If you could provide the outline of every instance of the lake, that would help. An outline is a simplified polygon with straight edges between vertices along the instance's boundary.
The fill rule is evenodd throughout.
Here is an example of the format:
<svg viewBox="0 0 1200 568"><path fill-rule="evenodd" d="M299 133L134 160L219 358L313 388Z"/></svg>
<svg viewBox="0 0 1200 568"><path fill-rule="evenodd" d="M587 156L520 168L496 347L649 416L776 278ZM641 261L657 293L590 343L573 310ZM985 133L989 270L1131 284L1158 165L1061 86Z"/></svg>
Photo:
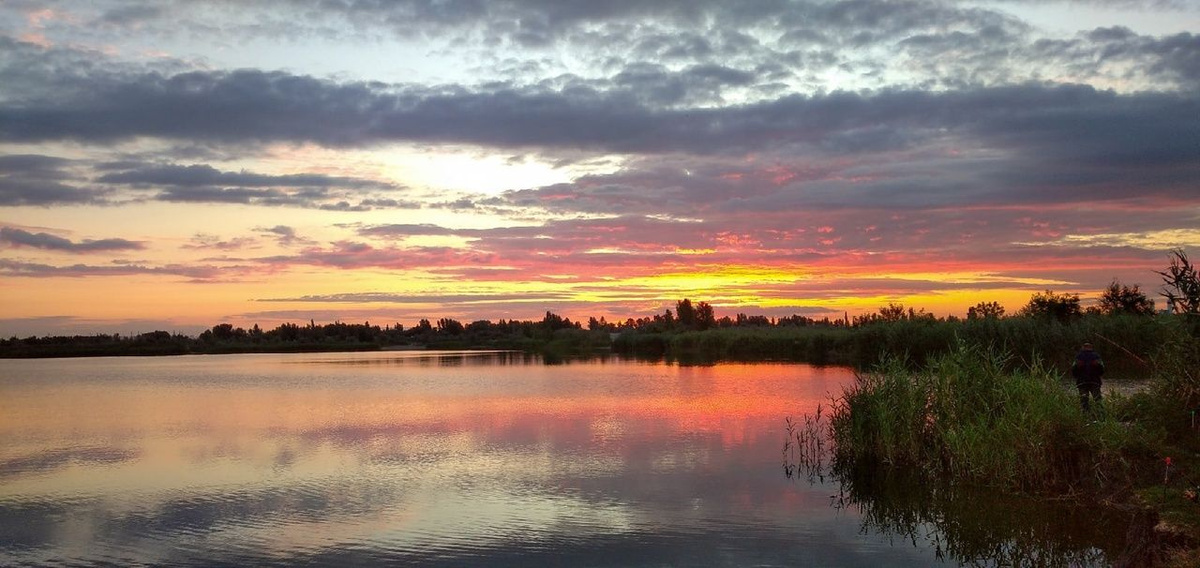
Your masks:
<svg viewBox="0 0 1200 568"><path fill-rule="evenodd" d="M606 358L548 366L538 357L506 352L378 352L374 353L278 354L0 361L0 565L263 565L576 566L949 566L981 561L964 548L1031 551L1046 564L1106 565L1120 550L1124 519L1089 523L1034 504L1013 510L989 506L978 496L920 498L911 507L963 508L952 528L937 525L951 513L897 514L887 489L847 490L834 479L790 479L782 473L785 419L811 412L854 377L849 369L791 364L730 364L687 366ZM955 534L982 508L1018 521L1011 534L983 515L983 541Z"/></svg>

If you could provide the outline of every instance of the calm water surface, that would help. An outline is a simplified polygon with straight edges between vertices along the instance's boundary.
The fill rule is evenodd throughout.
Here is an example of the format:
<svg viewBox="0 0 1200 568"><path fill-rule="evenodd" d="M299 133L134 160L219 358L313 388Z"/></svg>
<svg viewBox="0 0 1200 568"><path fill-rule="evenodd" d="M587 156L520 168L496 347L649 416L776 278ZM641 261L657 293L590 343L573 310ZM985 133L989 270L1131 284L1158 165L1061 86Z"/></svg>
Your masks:
<svg viewBox="0 0 1200 568"><path fill-rule="evenodd" d="M810 412L853 377L849 370L785 364L724 364L704 368L606 359L550 366L518 353L386 353L250 355L0 361L0 565L294 565L386 564L432 566L682 566L905 566L958 565L941 556L935 528L922 526L922 538L912 539L879 528L868 509L830 506L838 484L788 480L782 473L783 418Z"/></svg>

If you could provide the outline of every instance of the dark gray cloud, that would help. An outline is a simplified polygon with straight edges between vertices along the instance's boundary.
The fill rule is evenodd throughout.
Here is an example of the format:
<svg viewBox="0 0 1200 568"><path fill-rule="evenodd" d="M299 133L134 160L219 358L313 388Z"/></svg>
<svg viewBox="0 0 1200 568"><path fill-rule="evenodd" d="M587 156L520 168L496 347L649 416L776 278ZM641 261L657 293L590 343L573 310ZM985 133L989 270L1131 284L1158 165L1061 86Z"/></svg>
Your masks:
<svg viewBox="0 0 1200 568"><path fill-rule="evenodd" d="M754 84L757 79L756 73L713 64L692 66L677 73L660 64L641 63L628 66L611 79L618 88L629 90L630 95L653 107L665 107L717 102L723 101L722 94L727 87L745 87Z"/></svg>
<svg viewBox="0 0 1200 568"><path fill-rule="evenodd" d="M157 200L175 202L218 203L248 204L254 201L274 205L291 205L300 204L299 200L290 198L287 194L274 190L230 189L205 187L198 188L172 188L164 191L156 196Z"/></svg>
<svg viewBox="0 0 1200 568"><path fill-rule="evenodd" d="M653 212L684 217L696 217L733 227L729 214L783 212L797 214L852 209L923 210L954 207L1046 206L1056 204L1122 202L1134 197L1186 204L1195 200L1194 180L1200 173L1200 167L1177 142L1200 143L1194 134L1174 128L1174 116L1185 117L1192 103L1180 100L1179 113L1163 112L1158 124L1108 120L1095 123L1068 117L1071 113L1090 114L1082 104L1073 109L1067 97L1039 121L1037 109L1019 109L1015 100L1009 104L1012 114L979 114L968 132L896 129L910 140L873 147L872 153L813 154L793 153L787 148L744 156L657 156L628 160L620 172L580 177L572 182L504 193L503 198L512 207L544 209L563 214L631 215ZM1156 129L1166 136L1160 139L1148 133Z"/></svg>
<svg viewBox="0 0 1200 568"><path fill-rule="evenodd" d="M928 92L922 86L890 88L874 92L783 96L724 107L688 106L722 100L728 89L782 89L769 82L792 74L781 53L764 54L754 38L725 29L711 42L689 41L699 51L705 43L735 46L729 52L751 55L737 65L707 61L672 68L623 58L611 77L601 79L560 78L533 86L502 82L480 87L399 85L333 81L286 73L250 70L207 72L134 71L94 63L77 52L40 50L6 39L21 55L7 60L3 73L18 74L23 88L0 108L0 138L12 141L78 140L101 143L144 136L213 143L310 142L335 146L391 142L456 143L540 151L737 153L784 145L796 153L839 154L903 149L947 130L975 145L1007 144L1006 135L978 127L995 123L1037 124L1033 134L1021 137L1033 156L1086 152L1091 160L1108 163L1108 156L1149 141L1151 158L1182 133L1194 132L1195 97L1141 93L1116 96L1089 88L1033 83L988 87L1030 61L1050 58L1086 77L1112 73L1106 61L1133 63L1140 74L1186 86L1194 84L1200 64L1200 41L1189 33L1157 39L1114 28L1094 30L1075 39L1029 43L1029 29L1010 17L976 8L918 1L856 1L801 3L754 2L733 10L718 4L549 8L537 3L511 2L465 9L463 21L501 11L546 10L548 19L565 22L643 15L691 17L714 10L734 13L733 25L768 11L785 24L783 36L800 34L810 26L843 31L836 43L893 41L934 71L954 58L953 91ZM102 175L101 180L218 188L164 193L166 200L283 203L297 196L243 191L284 185L310 187L351 186L369 181L319 176L275 176L227 172L200 166L150 166ZM351 2L332 9L360 15L393 9L416 18L436 8L419 2L390 6ZM317 206L339 211L371 208L366 202L336 198ZM1078 140L1082 124L1090 124L1085 145L1062 142ZM806 51L795 55L802 64L825 52ZM1135 126L1132 140L1123 135Z"/></svg>
<svg viewBox="0 0 1200 568"><path fill-rule="evenodd" d="M220 186L234 186L250 188L295 187L314 188L396 189L394 184L358 178L312 174L270 175L247 172L223 172L209 165L201 164L187 166L172 164L162 165L145 165L127 168L122 171L101 175L96 181L103 183L128 184L137 187L172 186L185 187ZM119 164L108 164L113 168Z"/></svg>
<svg viewBox="0 0 1200 568"><path fill-rule="evenodd" d="M37 180L25 180L6 177L0 179L0 206L41 206L102 203L99 192L91 191L70 186L64 184Z"/></svg>
<svg viewBox="0 0 1200 568"><path fill-rule="evenodd" d="M94 240L88 239L78 242L44 232L35 233L12 227L0 227L0 243L7 243L11 246L36 248L45 250L80 253L140 250L145 247L144 243L118 238L111 238Z"/></svg>
<svg viewBox="0 0 1200 568"><path fill-rule="evenodd" d="M282 246L310 245L316 243L311 239L305 238L298 233L294 227L282 225L277 225L273 227L256 229L257 232L274 238L277 243Z"/></svg>
<svg viewBox="0 0 1200 568"><path fill-rule="evenodd" d="M477 205L474 200L468 197L461 197L461 198L451 201L433 203L429 205L432 208L438 209L461 210L469 210L476 209Z"/></svg>
<svg viewBox="0 0 1200 568"><path fill-rule="evenodd" d="M44 47L0 36L0 84L11 85L0 100L0 144L119 149L100 164L42 156L0 158L0 205L94 203L113 194L184 203L230 203L346 211L421 207L376 180L318 174L279 175L221 170L219 164L243 151L251 159L264 143L370 148L396 143L429 147L452 145L580 163L613 155L612 166L565 183L490 196L437 194L429 207L527 219L539 225L470 230L420 224L359 226L357 241L318 246L285 225L255 229L254 237L201 239L191 246L233 250L277 240L289 254L246 261L268 267L424 269L454 277L571 279L632 265L626 273L653 274L693 263L788 262L819 264L839 253L894 255L905 249L919 266L986 247L1002 258L1037 258L1010 243L1050 246L1065 235L1185 227L1195 222L1172 211L1194 211L1200 167L1200 37L1189 33L1153 37L1115 26L1056 35L976 2L905 0L694 2L475 1L280 0L248 6L228 0L214 10L193 4L99 4L97 26L182 28L180 22L222 23L214 14L261 15L284 8L296 18L242 18L274 31L351 24L355 32L437 37L437 47L471 62L481 78L430 85L309 76L298 72L187 66L177 61L132 65L84 48ZM405 247L407 236L461 236L468 247ZM233 43L251 28L224 21L205 42ZM163 150L127 153L146 142Z"/></svg>
<svg viewBox="0 0 1200 568"><path fill-rule="evenodd" d="M160 5L129 3L105 10L100 18L101 23L122 26L130 26L153 20L167 15L164 7Z"/></svg>
<svg viewBox="0 0 1200 568"><path fill-rule="evenodd" d="M315 174L270 175L244 171L227 173L209 165L145 164L132 161L101 163L95 168L103 173L94 179L96 183L116 188L157 191L152 198L160 201L193 203L220 203L300 207L339 211L367 211L384 208L417 208L419 204L380 196L399 189L394 183L361 178Z"/></svg>
<svg viewBox="0 0 1200 568"><path fill-rule="evenodd" d="M386 198L374 198L372 199L364 199L360 201L360 206L372 209L419 209L423 207L420 202L411 200L401 200Z"/></svg>
<svg viewBox="0 0 1200 568"><path fill-rule="evenodd" d="M545 77L562 48L599 70L650 63L673 63L675 67L723 65L747 71L778 67L803 77L809 86L822 89L828 70L852 71L865 81L889 69L905 75L921 69L927 77L899 78L901 82L919 84L931 77L938 83L1003 80L1007 73L1019 80L1038 79L1024 68L1038 60L1020 56L1037 31L1012 15L979 2L923 0L756 0L734 3L705 0L652 2L456 1L451 2L351 0L280 0L250 3L225 0L219 9L209 9L213 3L169 2L148 4L102 3L94 11L101 26L124 26L150 35L175 36L181 28L204 30L193 39L225 49L243 40L270 37L282 39L317 38L344 42L347 26L368 38L388 37L450 43L445 47L480 58L488 80L501 75L528 82L531 71ZM925 57L893 64L873 62L869 49L897 52L899 44L926 45ZM1137 3L1138 9L1188 9L1186 2ZM515 59L508 48L533 48ZM1129 8L1133 2L1091 2ZM874 77L878 87L898 78ZM1082 64L1090 61L1085 57L1071 63ZM245 26L230 19L255 23Z"/></svg>
<svg viewBox="0 0 1200 568"><path fill-rule="evenodd" d="M1005 143L1019 139L1032 154L1089 154L1096 161L1106 161L1110 152L1129 154L1134 142L1152 144L1138 153L1148 160L1185 154L1197 131L1197 99L1180 95L1153 93L1119 95L1083 86L1024 85L943 92L892 90L872 94L840 93L812 96L795 95L760 103L721 108L656 109L623 94L567 89L559 92L512 88L490 91L444 90L410 86L399 91L360 83L341 84L282 73L241 71L186 74L168 77L150 73L110 89L98 88L92 98L68 101L38 101L0 107L0 137L14 142L74 139L98 142L141 136L239 141L307 141L332 145L404 141L463 143L511 148L558 148L618 152L737 152L787 144L817 149L831 142L838 151L871 150L872 140L894 133L899 142L942 130L978 137L979 144ZM220 175L206 169L170 170L155 173L181 181ZM871 134L855 145L852 134L865 130ZM251 178L255 184L269 183L265 178ZM325 183L333 180L314 178L306 181Z"/></svg>
<svg viewBox="0 0 1200 568"><path fill-rule="evenodd" d="M914 29L990 24L1012 17L970 1L884 0L750 0L732 3L715 0L606 1L510 0L491 1L467 0L402 0L386 3L373 0L281 0L259 4L267 11L285 10L297 16L275 25L290 25L295 30L320 28L337 19L363 30L379 31L403 37L429 37L443 34L477 34L492 45L505 43L526 47L542 47L570 35L602 28L608 36L618 27L657 25L675 31L741 28L772 30L804 28L824 31L827 37L840 37L848 45L860 45L878 38L899 37ZM1077 3L1150 9L1185 9L1184 0L1153 0L1149 3L1126 0L1087 0ZM244 3L230 1L229 9L246 14ZM171 14L187 13L176 8Z"/></svg>
<svg viewBox="0 0 1200 568"><path fill-rule="evenodd" d="M45 206L65 204L88 204L101 202L103 192L96 190L80 188L70 184L72 161L58 157L41 155L19 154L15 155L0 156L0 206Z"/></svg>
<svg viewBox="0 0 1200 568"><path fill-rule="evenodd" d="M1194 93L1200 89L1200 36L1187 32L1159 37L1137 34L1128 28L1117 26L1086 31L1073 38L1041 38L1027 45L1012 44L1009 48L1012 52L1011 57L998 57L995 51L988 58L982 58L976 63L988 63L998 68L1010 68L1016 65L1027 65L1046 70L1063 69L1078 80L1093 81L1099 79L1114 83L1134 83L1146 86L1174 85Z"/></svg>
<svg viewBox="0 0 1200 568"><path fill-rule="evenodd" d="M445 236L461 234L461 231L430 224L388 224L359 228L358 233L365 236L400 238L414 236Z"/></svg>
<svg viewBox="0 0 1200 568"><path fill-rule="evenodd" d="M248 237L239 237L228 239L223 239L217 235L209 234L197 234L191 238L189 243L182 245L183 248L194 250L207 250L232 251L259 247L259 242L257 239Z"/></svg>
<svg viewBox="0 0 1200 568"><path fill-rule="evenodd" d="M325 202L330 196L325 191L304 191L294 192L272 189L223 188L212 187L172 187L155 194L154 199L161 201L183 203L213 203L314 208L334 210L355 211L367 211L371 208L360 205L352 205L346 201Z"/></svg>
<svg viewBox="0 0 1200 568"><path fill-rule="evenodd" d="M993 28L1019 30L1028 29L1027 25L1004 13L975 6L917 0L888 1L884 0L848 0L828 2L801 2L790 4L788 8L767 12L777 14L780 22L788 32L807 41L822 41L844 48L863 48L879 45L885 45L922 33L956 28L974 30Z"/></svg>
<svg viewBox="0 0 1200 568"><path fill-rule="evenodd" d="M0 174L6 175L19 174L35 176L45 179L61 179L67 176L61 170L72 162L66 159L52 156L24 154L21 155L8 155L0 156Z"/></svg>
<svg viewBox="0 0 1200 568"><path fill-rule="evenodd" d="M485 251L447 247L377 247L367 243L351 241L337 241L326 247L308 247L294 254L252 258L243 260L267 266L287 267L301 265L319 266L344 269L373 268L406 269L415 267L448 266L486 266L494 263L495 255Z"/></svg>
<svg viewBox="0 0 1200 568"><path fill-rule="evenodd" d="M105 0L94 2L95 10L104 21L116 23L140 23L155 19L166 20L229 13L253 15L285 12L296 26L306 21L324 22L337 17L357 25L391 29L403 35L420 34L422 28L433 26L440 30L490 25L496 29L535 37L581 24L592 25L615 22L656 20L694 26L716 18L739 24L785 14L793 17L823 15L822 23L846 22L875 24L897 18L896 14L940 8L947 11L971 11L980 3L968 0L894 2L854 0L747 0L733 4L716 0L660 0L654 3L631 0L590 1L586 0L397 0L384 2L377 0L272 0L249 3L236 0L217 0L206 4L219 7L210 11L184 0L150 2ZM1167 10L1184 10L1190 5L1184 0L998 0L1000 4L1069 4ZM60 0L47 0L27 7L68 6L73 4Z"/></svg>
<svg viewBox="0 0 1200 568"><path fill-rule="evenodd" d="M131 263L123 263L107 265L99 265L77 264L60 266L5 259L0 259L0 274L11 277L73 277L153 275L179 276L198 281L209 281L221 278L227 278L232 273L228 270L211 266L164 265L159 266Z"/></svg>
<svg viewBox="0 0 1200 568"><path fill-rule="evenodd" d="M326 211L355 212L360 212L371 211L371 207L362 203L357 204L353 204L347 201L339 201L332 203L322 203L317 206L318 209ZM275 204L268 201L261 202L267 204Z"/></svg>

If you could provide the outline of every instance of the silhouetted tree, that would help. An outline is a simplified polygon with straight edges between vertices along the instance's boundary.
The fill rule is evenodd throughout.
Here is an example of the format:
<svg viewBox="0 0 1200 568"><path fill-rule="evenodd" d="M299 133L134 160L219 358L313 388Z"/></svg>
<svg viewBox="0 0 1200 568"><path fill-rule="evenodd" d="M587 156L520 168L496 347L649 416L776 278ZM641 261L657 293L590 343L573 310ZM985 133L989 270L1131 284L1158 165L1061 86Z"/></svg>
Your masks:
<svg viewBox="0 0 1200 568"><path fill-rule="evenodd" d="M211 331L214 338L221 341L226 341L234 338L234 325L227 323L222 323L213 327Z"/></svg>
<svg viewBox="0 0 1200 568"><path fill-rule="evenodd" d="M594 331L606 331L611 332L616 329L616 325L610 323L606 321L605 317L602 316L598 321L595 317L590 317L588 323L588 329Z"/></svg>
<svg viewBox="0 0 1200 568"><path fill-rule="evenodd" d="M470 333L480 334L487 333L495 327L489 320L477 320L467 324L466 323L465 330Z"/></svg>
<svg viewBox="0 0 1200 568"><path fill-rule="evenodd" d="M766 316L758 315L750 316L744 313L737 313L736 318L735 325L739 326L770 326L770 320Z"/></svg>
<svg viewBox="0 0 1200 568"><path fill-rule="evenodd" d="M971 320L978 319L997 319L1004 316L1005 312L1005 308L997 302L993 301L989 302L981 302L968 309L967 315L967 319Z"/></svg>
<svg viewBox="0 0 1200 568"><path fill-rule="evenodd" d="M1020 310L1020 314L1025 316L1058 320L1064 322L1082 316L1082 310L1078 294L1056 293L1050 290L1033 294L1027 304Z"/></svg>
<svg viewBox="0 0 1200 568"><path fill-rule="evenodd" d="M676 326L676 320L674 314L670 309L666 309L663 314L654 316L652 325L659 331L664 331L672 329Z"/></svg>
<svg viewBox="0 0 1200 568"><path fill-rule="evenodd" d="M564 329L574 327L571 321L568 319L547 310L541 324L547 331L554 331L560 329Z"/></svg>
<svg viewBox="0 0 1200 568"><path fill-rule="evenodd" d="M462 323L456 320L449 318L442 318L437 321L437 328L440 333L451 335L459 335L463 333L464 327Z"/></svg>
<svg viewBox="0 0 1200 568"><path fill-rule="evenodd" d="M694 320L694 328L700 330L704 330L716 327L717 324L713 307L706 302L702 301L695 305Z"/></svg>
<svg viewBox="0 0 1200 568"><path fill-rule="evenodd" d="M1100 312L1107 315L1127 314L1136 315L1152 315L1155 311L1154 302L1141 292L1138 285L1134 285L1132 288L1122 285L1115 278L1100 296L1098 307Z"/></svg>
<svg viewBox="0 0 1200 568"><path fill-rule="evenodd" d="M274 333L268 333L268 335L277 335L280 340L289 342L292 341L297 341L300 337L301 329L297 324L291 323L283 323L274 330Z"/></svg>
<svg viewBox="0 0 1200 568"><path fill-rule="evenodd" d="M696 326L696 313L691 301L685 298L677 303L676 310L676 318L680 326L687 329L694 329Z"/></svg>
<svg viewBox="0 0 1200 568"><path fill-rule="evenodd" d="M880 308L879 311L879 315L882 320L888 322L896 322L905 319L905 307L901 304L889 303L888 305Z"/></svg>

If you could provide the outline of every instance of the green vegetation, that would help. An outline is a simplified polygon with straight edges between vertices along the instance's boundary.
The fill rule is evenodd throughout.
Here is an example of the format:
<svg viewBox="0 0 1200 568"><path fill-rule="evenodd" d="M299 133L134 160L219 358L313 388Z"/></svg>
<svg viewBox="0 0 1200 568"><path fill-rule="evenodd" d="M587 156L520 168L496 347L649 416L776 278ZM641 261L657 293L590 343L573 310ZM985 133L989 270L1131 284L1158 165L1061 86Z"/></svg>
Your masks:
<svg viewBox="0 0 1200 568"><path fill-rule="evenodd" d="M946 545L959 561L976 561L974 531L962 532L971 517L958 515L951 496L965 490L985 490L1004 496L1049 498L1077 503L1093 517L1111 514L1113 509L1134 512L1120 557L1106 553L1106 560L1127 565L1195 566L1200 557L1200 342L1200 304L1187 299L1193 290L1200 294L1195 273L1182 251L1175 251L1171 269L1163 273L1171 305L1180 311L1174 316L1153 317L1141 292L1112 283L1098 309L1089 314L1077 309L1077 298L1050 293L1035 295L1017 318L974 317L991 325L1005 341L979 342L962 328L951 348L934 352L917 365L900 357L885 357L834 400L827 415L806 416L800 429L789 419L784 468L786 474L824 475L827 459L829 472L842 484L844 501L861 507L867 523L911 529L923 523L933 524L952 541ZM1109 395L1100 409L1087 413L1056 371L1036 357L1023 357L1017 348L1032 345L1028 332L1059 339L1100 338L1143 366L1149 387L1128 396ZM1044 551L1024 552L1021 531L989 541L999 555L985 551L984 559L1017 565L1045 565ZM922 503L894 507L896 483L878 481L899 479L928 498ZM1079 550L1068 546L1067 559ZM1020 558L1004 558L1016 550Z"/></svg>
<svg viewBox="0 0 1200 568"><path fill-rule="evenodd" d="M1108 396L1100 412L1083 412L1074 393L1063 385L1060 374L1037 363L1028 366L997 350L961 342L917 368L891 357L860 377L833 401L826 421L807 417L802 431L796 431L790 420L785 470L811 473L828 458L831 472L846 486L879 476L905 476L918 480L912 484L944 492L983 487L1003 495L1066 498L1097 510L1116 505L1126 510L1142 510L1137 522L1153 527L1160 518L1167 522L1136 537L1139 554L1167 561L1167 565L1187 566L1200 555L1200 509L1195 492L1200 491L1200 379L1200 337L1193 334L1187 318L1164 323L1168 339L1153 352L1149 388L1129 396ZM887 506L875 502L876 497L860 492L853 499L867 508ZM787 453L792 446L800 452L789 466ZM927 520L936 524L944 518L933 513ZM823 436L829 442L813 444L811 440Z"/></svg>
<svg viewBox="0 0 1200 568"><path fill-rule="evenodd" d="M927 492L929 502L952 508L960 491L983 488L1001 495L1068 497L1094 509L1099 503L1143 506L1134 516L1141 527L1165 519L1174 529L1145 529L1121 558L1166 558L1169 565L1187 566L1200 559L1200 310L1200 276L1183 252L1176 250L1162 276L1170 314L1159 314L1139 287L1110 283L1097 305L1083 310L1078 295L1039 291L1012 317L996 302L979 302L964 318L941 318L893 303L876 312L838 320L744 315L716 318L709 303L680 300L673 311L619 323L590 318L587 327L547 311L542 321L477 321L466 324L447 318L411 327L335 323L321 326L284 324L270 331L220 324L194 338L159 331L130 337L104 335L0 340L0 357L23 357L385 349L390 348L509 349L543 353L550 362L607 349L620 354L705 363L723 360L783 360L854 365L869 370L835 400L827 416L806 417L801 428L789 420L784 472L822 475L825 452L831 453L830 472L841 481L849 502L862 507L868 519L901 527L937 523L945 534L978 533L943 509L923 509L929 516L912 516L879 497L878 480L904 476ZM1109 374L1146 379L1146 388L1126 396L1109 394L1099 412L1087 413L1061 378L1082 343L1093 342L1105 355ZM975 559L988 551L958 542L946 545L958 559ZM1043 551L1012 549L1035 559ZM1066 549L1067 557L1090 548ZM1021 529L1009 527L1017 539Z"/></svg>
<svg viewBox="0 0 1200 568"><path fill-rule="evenodd" d="M919 471L929 476L1025 492L1074 492L1099 489L1114 483L1128 483L1132 480L1131 459L1154 455L1147 431L1124 427L1112 417L1085 416L1075 395L1063 387L1059 374L1037 365L1024 369L997 352L961 343L952 351L938 356L918 370L911 370L894 358L864 374L835 401L829 420L838 462L848 467L885 467Z"/></svg>
<svg viewBox="0 0 1200 568"><path fill-rule="evenodd" d="M1119 518L1128 528L1109 535L1103 561L1125 565L1195 566L1200 556L1200 407L1200 340L1190 315L1159 321L1161 342L1149 357L1149 386L1131 395L1109 394L1100 410L1086 413L1060 373L1035 361L1029 365L998 349L962 341L919 366L891 356L858 377L828 406L798 423L788 419L783 461L786 475L832 476L842 485L838 506L856 506L862 511L865 523L884 532L915 538L923 525L934 525L947 541L934 543L960 562L997 562L1001 565L1055 565L1081 561L1097 548L1091 537L1072 543L1079 535L1064 535L1056 540L1030 539L1027 529L980 520L980 514L962 510L962 493L987 494L1005 503L1038 498L1069 505L1090 519Z"/></svg>
<svg viewBox="0 0 1200 568"><path fill-rule="evenodd" d="M286 323L265 332L256 325L248 330L225 323L204 331L195 338L159 331L131 336L110 335L13 338L0 341L0 357L10 358L100 356L119 356L276 352L367 351L392 348L471 349L503 349L545 353L550 359L592 354L609 346L608 332L585 329L568 319L548 312L541 321L501 320L497 323L483 320L465 324L445 317L434 323L422 319L417 326L406 329L400 324L382 327L368 323L352 324L337 322L320 326L311 321L307 326Z"/></svg>
<svg viewBox="0 0 1200 568"><path fill-rule="evenodd" d="M1069 306L1077 297L1039 292L1017 316L1003 317L1004 308L993 302L972 307L968 318L940 318L896 304L847 320L812 319L801 316L774 318L742 315L715 319L710 305L680 300L677 311L617 324L591 318L586 326L548 311L542 321L480 320L465 324L453 319L421 320L417 326L332 323L323 325L286 323L266 331L255 325L248 330L225 323L204 331L195 338L159 331L130 336L108 335L0 339L0 357L33 357L258 352L353 351L401 348L462 349L506 349L545 353L557 357L584 356L609 350L621 355L696 363L773 360L850 365L865 368L878 364L886 354L899 354L911 365L921 365L962 343L991 346L1029 364L1035 361L1062 370L1083 341L1096 342L1116 375L1141 376L1147 372L1146 359L1159 346L1170 340L1172 318L1118 310L1084 312L1046 308L1046 297L1063 299Z"/></svg>
<svg viewBox="0 0 1200 568"><path fill-rule="evenodd" d="M1153 303L1137 286L1129 287L1114 281L1104 290L1097 305L1083 310L1078 295L1049 291L1037 292L1011 317L999 303L984 301L970 308L965 319L954 317L938 318L922 310L891 303L872 313L830 320L796 315L776 318L742 313L716 318L711 304L683 299L661 314L615 322L590 317L586 326L548 311L542 321L482 320L465 323L449 318L421 320L417 326L334 323L322 325L285 323L269 331L255 325L248 330L223 322L194 338L160 331L131 336L107 335L0 339L0 358L111 355L151 355L205 353L375 350L392 348L505 349L544 353L554 360L610 350L621 355L699 363L776 360L869 367L879 364L888 353L900 356L911 366L921 366L962 343L988 346L1029 367L1036 363L1063 371L1079 345L1088 340L1099 346L1113 375L1145 377L1149 371L1147 360L1158 347L1173 341L1176 318L1154 314ZM1168 305L1196 332L1200 330L1200 317L1185 315L1200 310L1200 291L1196 271L1183 251L1173 251L1169 268L1161 273Z"/></svg>
<svg viewBox="0 0 1200 568"><path fill-rule="evenodd" d="M1170 307L1179 313L1192 314L1200 314L1200 275L1195 267L1190 261L1183 250L1176 250L1171 253L1170 263L1167 269L1158 273L1164 280L1164 294Z"/></svg>
<svg viewBox="0 0 1200 568"><path fill-rule="evenodd" d="M1032 316L957 318L938 319L926 314L905 312L900 316L886 318L877 314L855 317L849 325L792 319L772 324L720 327L705 330L635 331L619 334L612 343L612 352L645 357L662 357L688 362L775 360L850 365L865 369L880 363L887 354L901 355L910 366L918 366L954 349L959 342L989 346L1011 355L1015 362L1031 365L1035 362L1063 371L1080 345L1087 340L1098 344L1115 375L1142 377L1148 373L1146 359L1173 334L1171 318L1128 315L1083 314L1063 321L1053 317Z"/></svg>

